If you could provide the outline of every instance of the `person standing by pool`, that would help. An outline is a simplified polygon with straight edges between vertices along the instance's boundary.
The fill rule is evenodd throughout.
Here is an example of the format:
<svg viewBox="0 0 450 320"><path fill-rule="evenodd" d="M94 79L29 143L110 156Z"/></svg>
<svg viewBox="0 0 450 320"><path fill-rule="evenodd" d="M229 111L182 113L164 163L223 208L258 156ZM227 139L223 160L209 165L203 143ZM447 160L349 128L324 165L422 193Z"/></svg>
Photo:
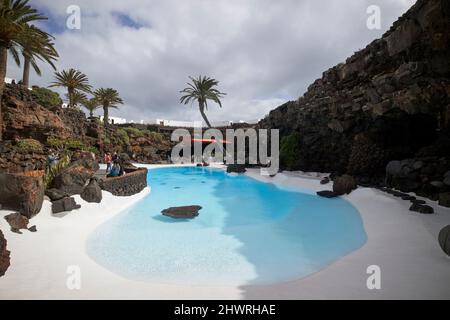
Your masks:
<svg viewBox="0 0 450 320"><path fill-rule="evenodd" d="M114 152L113 156L112 157L112 161L115 162L120 160L120 158L117 153L118 152Z"/></svg>
<svg viewBox="0 0 450 320"><path fill-rule="evenodd" d="M112 158L110 153L108 152L109 153L105 153L104 158L104 162L105 162L107 166L106 170L106 174L107 174L111 171L112 165Z"/></svg>

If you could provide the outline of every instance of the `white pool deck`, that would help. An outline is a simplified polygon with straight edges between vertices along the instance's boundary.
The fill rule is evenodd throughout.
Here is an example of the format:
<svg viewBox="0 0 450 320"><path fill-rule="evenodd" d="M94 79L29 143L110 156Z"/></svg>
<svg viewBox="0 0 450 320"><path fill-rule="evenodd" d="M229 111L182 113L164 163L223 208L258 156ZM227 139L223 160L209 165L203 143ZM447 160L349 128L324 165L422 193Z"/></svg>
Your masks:
<svg viewBox="0 0 450 320"><path fill-rule="evenodd" d="M128 198L115 197L104 191L102 204L90 204L75 196L77 203L81 204L83 208L58 217L52 216L49 201L45 201L42 211L30 221L30 225L36 225L38 230L35 234L23 229L23 235L12 233L3 217L12 211L0 210L0 227L8 242L8 248L11 252L11 266L0 280L0 299L450 299L450 258L443 253L437 242L439 230L450 223L450 209L441 207L432 201L427 201L437 212L433 215L422 215L408 211L409 203L376 190L367 188L359 188L346 198L358 209L362 217L368 240L363 247L314 274L299 280L267 286L196 286L166 285L128 280L107 270L88 257L85 248L87 238L95 228L150 193L150 187L139 194ZM273 178L261 176L256 168L246 172L251 177L278 185L300 187L313 192L331 188L331 184L322 187L317 177L300 173L282 173ZM381 290L369 290L366 285L367 269L371 264L381 267ZM67 273L69 266L79 266L82 288L70 290L67 285L71 275ZM162 167L149 164L149 168Z"/></svg>

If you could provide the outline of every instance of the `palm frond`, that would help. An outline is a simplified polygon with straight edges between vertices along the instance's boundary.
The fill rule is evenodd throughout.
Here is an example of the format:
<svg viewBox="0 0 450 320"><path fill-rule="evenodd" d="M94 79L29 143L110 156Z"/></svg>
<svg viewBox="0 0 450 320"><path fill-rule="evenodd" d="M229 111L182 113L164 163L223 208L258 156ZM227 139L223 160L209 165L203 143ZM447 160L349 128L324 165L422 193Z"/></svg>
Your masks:
<svg viewBox="0 0 450 320"><path fill-rule="evenodd" d="M28 4L28 0L2 0L0 3L0 41L2 46L9 48L17 42L23 29L30 23L34 21L43 20L47 19L47 17L38 12L38 11Z"/></svg>
<svg viewBox="0 0 450 320"><path fill-rule="evenodd" d="M222 108L221 98L226 95L215 88L220 83L216 80L205 76L198 76L198 78L194 78L190 76L191 83L187 83L188 86L179 92L184 94L180 99L180 103L187 104L194 101L198 101L203 103L207 108L207 101L211 100L218 104Z"/></svg>
<svg viewBox="0 0 450 320"><path fill-rule="evenodd" d="M68 91L69 106L73 106L72 98L70 93L76 91L81 91L87 93L91 93L92 88L89 84L87 76L81 72L75 69L71 68L71 69L60 72L55 72L55 81L51 82L50 87L66 87Z"/></svg>
<svg viewBox="0 0 450 320"><path fill-rule="evenodd" d="M94 92L94 95L97 100L102 106L107 107L114 108L112 107L117 107L118 104L123 104L123 100L120 98L119 94L115 89L109 88L100 88Z"/></svg>
<svg viewBox="0 0 450 320"><path fill-rule="evenodd" d="M208 109L208 99L216 103L222 108L221 98L227 94L221 92L214 87L218 86L219 82L215 79L204 76L199 76L196 78L189 76L190 82L187 83L188 86L179 92L183 94L180 99L180 103L185 105L197 101L199 105L200 112L208 126L210 126L209 122L203 109Z"/></svg>

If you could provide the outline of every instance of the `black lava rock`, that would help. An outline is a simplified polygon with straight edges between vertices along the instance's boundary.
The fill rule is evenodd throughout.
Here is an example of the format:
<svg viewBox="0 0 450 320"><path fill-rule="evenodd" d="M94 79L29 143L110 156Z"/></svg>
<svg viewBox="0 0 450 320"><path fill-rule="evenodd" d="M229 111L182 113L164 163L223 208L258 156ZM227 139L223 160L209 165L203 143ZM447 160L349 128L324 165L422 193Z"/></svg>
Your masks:
<svg viewBox="0 0 450 320"><path fill-rule="evenodd" d="M53 188L45 190L45 195L49 197L51 201L56 201L64 198L65 197L69 196L67 193L61 190Z"/></svg>
<svg viewBox="0 0 450 320"><path fill-rule="evenodd" d="M241 164L229 164L227 167L227 173L244 173L246 172L245 165Z"/></svg>
<svg viewBox="0 0 450 320"><path fill-rule="evenodd" d="M317 195L321 197L328 198L334 198L339 196L339 195L332 191L326 190L325 191L321 191L317 192Z"/></svg>
<svg viewBox="0 0 450 320"><path fill-rule="evenodd" d="M417 212L423 214L434 214L434 209L431 207L427 205L415 204L413 204L410 208L409 210L412 211Z"/></svg>
<svg viewBox="0 0 450 320"><path fill-rule="evenodd" d="M197 205L193 205L191 206L187 206L173 207L162 210L161 213L166 216L176 219L191 219L197 217L199 214L199 210L203 209L202 208L202 207Z"/></svg>
<svg viewBox="0 0 450 320"><path fill-rule="evenodd" d="M97 179L92 178L81 194L81 198L86 201L90 203L100 203L102 200L102 191L98 183Z"/></svg>
<svg viewBox="0 0 450 320"><path fill-rule="evenodd" d="M438 238L439 243L442 249L446 254L450 256L450 225L449 225L445 227L440 231Z"/></svg>
<svg viewBox="0 0 450 320"><path fill-rule="evenodd" d="M75 210L81 208L81 206L77 204L76 203L74 198L72 197L65 197L65 198L52 202L52 212L53 214Z"/></svg>

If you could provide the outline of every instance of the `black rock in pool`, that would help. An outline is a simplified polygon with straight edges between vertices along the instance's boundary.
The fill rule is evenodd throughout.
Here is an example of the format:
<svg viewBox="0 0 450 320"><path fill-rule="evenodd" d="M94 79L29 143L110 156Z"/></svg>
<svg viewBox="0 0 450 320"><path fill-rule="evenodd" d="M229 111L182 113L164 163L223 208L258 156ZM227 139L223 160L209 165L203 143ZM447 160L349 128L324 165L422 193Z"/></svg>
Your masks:
<svg viewBox="0 0 450 320"><path fill-rule="evenodd" d="M193 205L191 206L187 206L173 207L162 210L162 215L177 219L191 219L197 217L199 214L199 210L203 209L202 208L202 207L197 205Z"/></svg>

